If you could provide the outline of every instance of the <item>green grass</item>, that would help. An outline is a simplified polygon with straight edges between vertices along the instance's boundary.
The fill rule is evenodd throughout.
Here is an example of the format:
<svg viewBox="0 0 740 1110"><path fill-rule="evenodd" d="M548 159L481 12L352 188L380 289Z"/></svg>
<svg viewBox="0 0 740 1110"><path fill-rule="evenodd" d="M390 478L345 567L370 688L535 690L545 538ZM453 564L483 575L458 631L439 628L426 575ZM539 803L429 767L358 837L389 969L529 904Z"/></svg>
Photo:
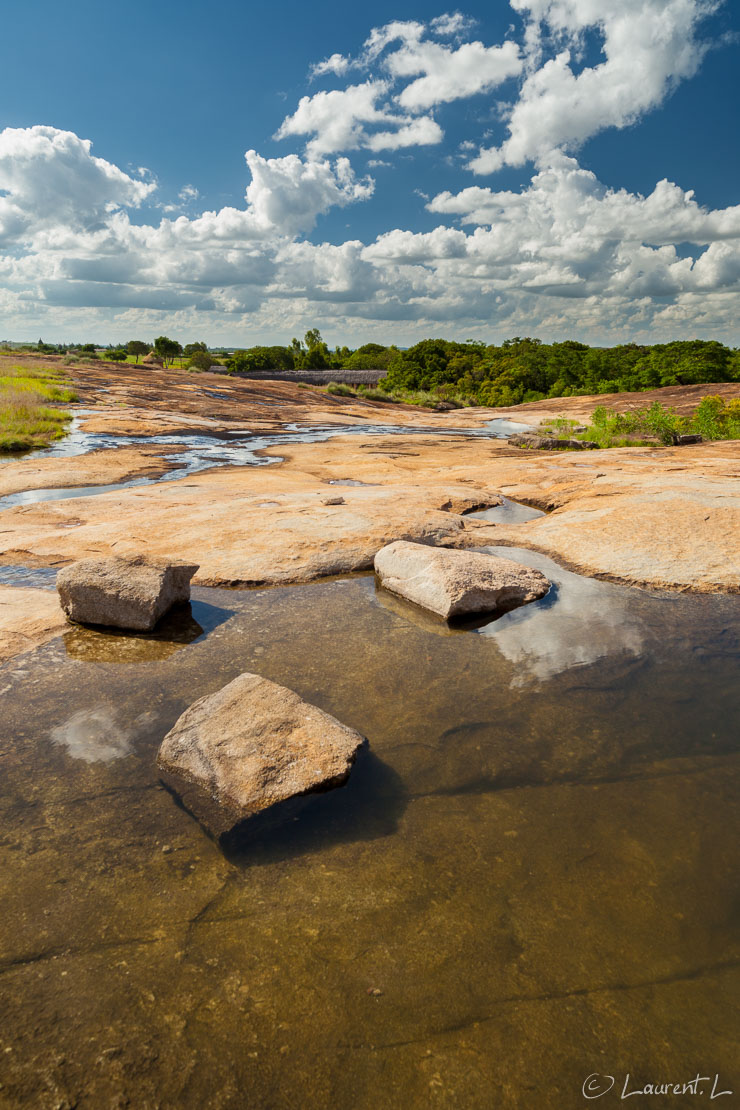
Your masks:
<svg viewBox="0 0 740 1110"><path fill-rule="evenodd" d="M645 408L622 413L599 406L593 411L590 425L583 431L575 433L576 421L560 418L543 421L538 430L545 435L585 440L597 443L600 448L611 448L655 445L656 438L662 445L673 445L677 436L688 434L700 434L705 440L740 439L740 398L725 402L720 396L706 395L691 417L684 417L657 402Z"/></svg>
<svg viewBox="0 0 740 1110"><path fill-rule="evenodd" d="M357 390L358 394L362 399L372 401L387 403L394 401L394 397L387 392L379 388L360 385Z"/></svg>
<svg viewBox="0 0 740 1110"><path fill-rule="evenodd" d="M57 369L14 367L4 368L0 374L0 452L17 452L47 445L50 441L64 436L71 417L69 413L50 404L67 404L77 400L77 394L66 385Z"/></svg>

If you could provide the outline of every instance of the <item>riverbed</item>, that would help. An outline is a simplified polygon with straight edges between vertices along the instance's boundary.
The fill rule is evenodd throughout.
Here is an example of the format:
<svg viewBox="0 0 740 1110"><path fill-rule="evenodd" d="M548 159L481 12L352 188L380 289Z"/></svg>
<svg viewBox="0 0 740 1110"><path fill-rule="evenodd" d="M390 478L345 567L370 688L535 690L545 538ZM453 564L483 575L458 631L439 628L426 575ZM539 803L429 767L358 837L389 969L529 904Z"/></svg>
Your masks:
<svg viewBox="0 0 740 1110"><path fill-rule="evenodd" d="M292 448L297 444L325 443L337 437L351 436L376 437L423 435L485 440L504 440L514 433L529 430L529 425L503 418L495 418L485 422L481 427L425 426L374 423L309 425L288 423L268 434L256 434L248 429L222 429L211 434L190 431L157 435L130 435L89 432L84 429L84 418L95 410L75 414L68 436L50 446L17 456L5 455L0 461L10 462L15 457L26 461L80 457L96 451L111 451L138 446L166 448L167 469L157 476L132 477L116 483L28 489L0 497L0 510L47 501L65 500L97 495L178 480L213 468L227 466L263 466L279 464L284 460L278 453L266 454L266 450L281 446Z"/></svg>

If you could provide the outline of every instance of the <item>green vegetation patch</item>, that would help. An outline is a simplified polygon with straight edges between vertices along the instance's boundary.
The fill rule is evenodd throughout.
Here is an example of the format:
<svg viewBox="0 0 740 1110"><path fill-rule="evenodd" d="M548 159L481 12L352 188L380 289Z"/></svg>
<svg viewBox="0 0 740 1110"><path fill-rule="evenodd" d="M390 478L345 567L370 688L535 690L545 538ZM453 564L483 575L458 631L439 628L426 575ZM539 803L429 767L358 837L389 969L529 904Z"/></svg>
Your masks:
<svg viewBox="0 0 740 1110"><path fill-rule="evenodd" d="M52 440L60 438L66 433L71 414L48 404L67 404L77 400L76 392L66 385L59 372L54 369L15 367L3 369L0 375L0 452L16 452L44 446Z"/></svg>
<svg viewBox="0 0 740 1110"><path fill-rule="evenodd" d="M343 383L335 382L330 382L326 387L326 392L332 395L337 396L356 397L356 391L350 386Z"/></svg>
<svg viewBox="0 0 740 1110"><path fill-rule="evenodd" d="M577 422L562 417L543 421L538 430L541 434L596 442L600 448L652 445L658 443L665 445L675 444L682 435L701 435L704 440L740 439L740 398L726 402L719 395L706 395L691 417L685 417L657 402L647 407L623 413L600 406L593 411L590 425L579 431Z"/></svg>

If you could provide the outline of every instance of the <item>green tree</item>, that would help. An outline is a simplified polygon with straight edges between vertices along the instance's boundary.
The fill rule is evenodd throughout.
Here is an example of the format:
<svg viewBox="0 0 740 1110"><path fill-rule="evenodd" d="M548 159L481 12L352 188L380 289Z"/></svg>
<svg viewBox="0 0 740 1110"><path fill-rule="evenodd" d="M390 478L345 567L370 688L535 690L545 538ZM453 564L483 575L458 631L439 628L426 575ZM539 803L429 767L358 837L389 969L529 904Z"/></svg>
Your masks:
<svg viewBox="0 0 740 1110"><path fill-rule="evenodd" d="M138 365L139 357L148 353L150 349L150 345L144 341L136 340L130 340L127 345L127 353L135 357L136 362Z"/></svg>
<svg viewBox="0 0 740 1110"><path fill-rule="evenodd" d="M163 361L165 367L170 366L175 358L182 354L182 345L177 341L165 336L160 336L155 339L154 344L154 351Z"/></svg>
<svg viewBox="0 0 740 1110"><path fill-rule="evenodd" d="M187 364L187 368L192 368L201 371L208 371L215 363L215 359L206 351L198 349L191 354ZM187 354L187 347L184 353Z"/></svg>
<svg viewBox="0 0 740 1110"><path fill-rule="evenodd" d="M183 352L184 357L189 358L199 352L207 354L208 352L208 346L203 342L193 342L185 345Z"/></svg>
<svg viewBox="0 0 740 1110"><path fill-rule="evenodd" d="M280 346L256 346L251 348L236 350L233 355L227 362L227 368L232 372L250 373L276 371L289 371L294 369L294 354L293 349Z"/></svg>
<svg viewBox="0 0 740 1110"><path fill-rule="evenodd" d="M304 342L306 347L309 351L318 346L322 345L323 341L320 332L317 328L307 330L304 338Z"/></svg>

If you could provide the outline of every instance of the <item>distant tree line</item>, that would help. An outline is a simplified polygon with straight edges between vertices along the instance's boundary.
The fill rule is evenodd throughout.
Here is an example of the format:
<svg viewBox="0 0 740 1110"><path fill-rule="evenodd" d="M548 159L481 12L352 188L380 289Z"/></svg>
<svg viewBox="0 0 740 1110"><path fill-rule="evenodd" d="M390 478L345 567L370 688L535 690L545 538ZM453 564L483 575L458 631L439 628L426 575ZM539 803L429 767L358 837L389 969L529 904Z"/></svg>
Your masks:
<svg viewBox="0 0 740 1110"><path fill-rule="evenodd" d="M407 350L394 353L382 385L390 390L429 390L443 395L447 392L485 406L498 407L562 396L648 390L664 386L711 382L740 381L740 351L731 349L718 342L694 340L650 345L626 344L608 348L593 347L574 341L546 344L537 339L516 337L497 346L476 342L458 343L440 339L423 340Z"/></svg>
<svg viewBox="0 0 740 1110"><path fill-rule="evenodd" d="M236 350L226 363L227 369L232 372L289 371L343 369L372 370L388 370L393 356L399 350L394 346L388 347L375 343L366 344L354 350L344 346L331 351L316 328L306 331L303 341L294 337L288 346L257 346Z"/></svg>
<svg viewBox="0 0 740 1110"><path fill-rule="evenodd" d="M477 341L457 342L441 339L425 339L406 350L369 342L355 350L342 346L331 353L316 329L307 333L303 343L294 338L289 346L258 346L235 351L226 364L230 372L317 369L373 369L385 372L379 384L389 391L425 391L493 407L562 396L648 390L663 386L710 382L740 381L740 352L715 341L692 340L650 345L626 344L608 348L593 347L574 341L546 344L535 338L514 338L497 345Z"/></svg>
<svg viewBox="0 0 740 1110"><path fill-rule="evenodd" d="M331 351L316 327L307 331L303 339L293 338L288 345L258 345L222 354L227 373L316 370L381 370L381 388L396 392L426 392L475 404L497 407L562 396L648 390L664 386L712 382L740 381L740 350L730 348L717 341L685 340L649 345L631 343L608 347L594 347L572 340L547 344L535 338L514 337L499 345L476 341L459 342L442 339L425 339L407 349L370 342L353 350L344 345ZM164 335L150 343L139 340L105 350L101 357L118 361L154 354L168 367L178 358L194 369L206 370L220 360L203 341L184 345ZM53 347L40 340L37 349L49 352L75 350L90 357L97 351L94 343Z"/></svg>

